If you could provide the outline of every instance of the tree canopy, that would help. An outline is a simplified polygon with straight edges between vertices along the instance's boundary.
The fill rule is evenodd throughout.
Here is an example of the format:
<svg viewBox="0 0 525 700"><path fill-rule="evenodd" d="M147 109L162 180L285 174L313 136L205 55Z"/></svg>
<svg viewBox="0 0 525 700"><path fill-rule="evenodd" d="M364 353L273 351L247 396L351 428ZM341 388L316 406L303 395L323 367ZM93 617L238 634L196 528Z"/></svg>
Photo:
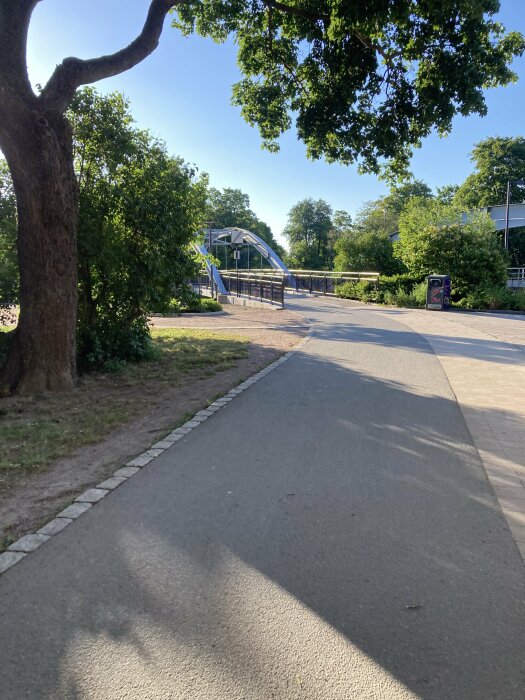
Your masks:
<svg viewBox="0 0 525 700"><path fill-rule="evenodd" d="M471 154L471 159L475 167L474 171L458 189L454 199L458 206L468 209L498 205L506 203L507 182L512 180L525 179L525 137L490 137L476 144ZM511 187L511 203L520 203L525 201L525 186L516 184Z"/></svg>
<svg viewBox="0 0 525 700"><path fill-rule="evenodd" d="M296 269L329 270L333 268L334 250L334 244L338 234L334 221L334 215L331 206L325 201L321 199L315 201L310 197L297 203L289 212L288 222L282 234L289 240L290 251L287 260L289 266ZM337 212L336 222L346 224L348 220L347 212Z"/></svg>
<svg viewBox="0 0 525 700"><path fill-rule="evenodd" d="M524 50L523 36L514 32L507 34L494 16L499 9L499 0L428 0L424 2L389 0L356 0L350 4L333 0L300 1L254 0L225 3L220 0L189 0L177 6L178 18L173 23L187 33L196 31L221 43L233 34L238 45L238 64L244 76L233 88L233 99L250 125L258 125L265 147L275 151L279 136L290 127L295 116L298 135L306 144L308 157L351 163L359 159L363 170L377 171L383 159L389 160L394 171L405 169L412 150L435 128L441 134L449 132L455 115L486 114L483 87L508 84L517 78L507 64Z"/></svg>

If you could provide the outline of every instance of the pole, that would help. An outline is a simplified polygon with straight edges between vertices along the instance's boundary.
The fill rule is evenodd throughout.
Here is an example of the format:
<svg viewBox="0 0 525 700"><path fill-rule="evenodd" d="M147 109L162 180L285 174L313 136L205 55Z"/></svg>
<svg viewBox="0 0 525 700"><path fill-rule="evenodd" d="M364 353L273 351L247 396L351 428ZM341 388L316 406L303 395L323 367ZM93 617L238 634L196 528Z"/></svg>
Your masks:
<svg viewBox="0 0 525 700"><path fill-rule="evenodd" d="M211 290L211 295L213 299L214 297L214 266L211 262L210 264L210 268L211 276L210 282ZM211 225L211 221L209 224L209 243L208 250L211 256L212 252L212 242Z"/></svg>
<svg viewBox="0 0 525 700"><path fill-rule="evenodd" d="M504 239L504 248L508 251L509 237L509 220L510 198L510 179L507 183L507 187L506 210L505 228Z"/></svg>

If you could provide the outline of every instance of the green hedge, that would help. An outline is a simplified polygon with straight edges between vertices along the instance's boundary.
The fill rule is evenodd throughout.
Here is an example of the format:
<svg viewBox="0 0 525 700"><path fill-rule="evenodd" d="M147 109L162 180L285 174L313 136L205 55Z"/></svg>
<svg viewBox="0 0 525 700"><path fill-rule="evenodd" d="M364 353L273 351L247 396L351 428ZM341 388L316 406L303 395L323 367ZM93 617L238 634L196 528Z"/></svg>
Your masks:
<svg viewBox="0 0 525 700"><path fill-rule="evenodd" d="M371 282L348 282L335 288L338 297L370 302L392 304L400 306L423 306L425 302L426 284L421 276L415 276L408 274L399 274L392 276L380 276L378 284ZM424 283L425 291L421 290Z"/></svg>

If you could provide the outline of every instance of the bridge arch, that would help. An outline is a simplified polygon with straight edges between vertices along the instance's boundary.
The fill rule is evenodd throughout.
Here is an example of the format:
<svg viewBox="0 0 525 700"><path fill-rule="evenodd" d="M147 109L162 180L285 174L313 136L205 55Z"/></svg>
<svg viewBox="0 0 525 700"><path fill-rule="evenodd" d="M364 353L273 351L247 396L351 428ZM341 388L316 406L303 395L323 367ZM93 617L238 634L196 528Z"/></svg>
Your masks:
<svg viewBox="0 0 525 700"><path fill-rule="evenodd" d="M274 250L259 236L251 231L237 227L228 227L220 229L205 229L198 233L200 237L204 232L204 243L199 243L195 244L195 248L205 256L213 252L213 248L218 246L222 247L224 246L233 247L237 245L250 245L265 258L273 269L286 275L290 275L288 268ZM206 260L206 267L209 278L212 279L215 286L219 293L226 294L227 292L220 276L220 272L217 267Z"/></svg>

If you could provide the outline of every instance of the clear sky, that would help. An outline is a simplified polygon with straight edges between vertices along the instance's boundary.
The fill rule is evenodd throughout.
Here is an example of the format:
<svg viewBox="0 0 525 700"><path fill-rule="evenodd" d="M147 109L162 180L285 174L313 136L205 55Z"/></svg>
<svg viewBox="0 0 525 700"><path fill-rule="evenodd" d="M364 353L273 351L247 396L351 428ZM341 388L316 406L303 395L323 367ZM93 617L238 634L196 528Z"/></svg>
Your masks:
<svg viewBox="0 0 525 700"><path fill-rule="evenodd" d="M277 155L261 150L258 132L243 121L238 109L230 104L231 85L239 78L234 44L220 45L198 37L183 38L167 20L158 50L140 65L125 73L96 84L101 92L120 90L131 100L132 111L140 126L148 129L167 143L168 149L209 174L212 186L239 188L249 195L252 208L262 220L267 222L278 237L285 225L289 210L298 200L309 197L326 199L335 209L345 209L353 215L362 203L387 192L386 185L373 176L358 176L356 167L307 161L304 146L292 131L281 138L281 152ZM140 30L149 4L148 0L45 0L37 5L30 28L28 62L32 82L45 84L55 65L70 54L85 58L115 51L130 42ZM457 118L451 136L443 140L432 135L414 156L412 167L413 174L433 187L461 182L472 170L469 153L475 143L489 136L525 136L525 56L514 63L514 70L521 76L518 84L487 91L488 117ZM499 18L507 28L525 33L525 0L502 0Z"/></svg>

